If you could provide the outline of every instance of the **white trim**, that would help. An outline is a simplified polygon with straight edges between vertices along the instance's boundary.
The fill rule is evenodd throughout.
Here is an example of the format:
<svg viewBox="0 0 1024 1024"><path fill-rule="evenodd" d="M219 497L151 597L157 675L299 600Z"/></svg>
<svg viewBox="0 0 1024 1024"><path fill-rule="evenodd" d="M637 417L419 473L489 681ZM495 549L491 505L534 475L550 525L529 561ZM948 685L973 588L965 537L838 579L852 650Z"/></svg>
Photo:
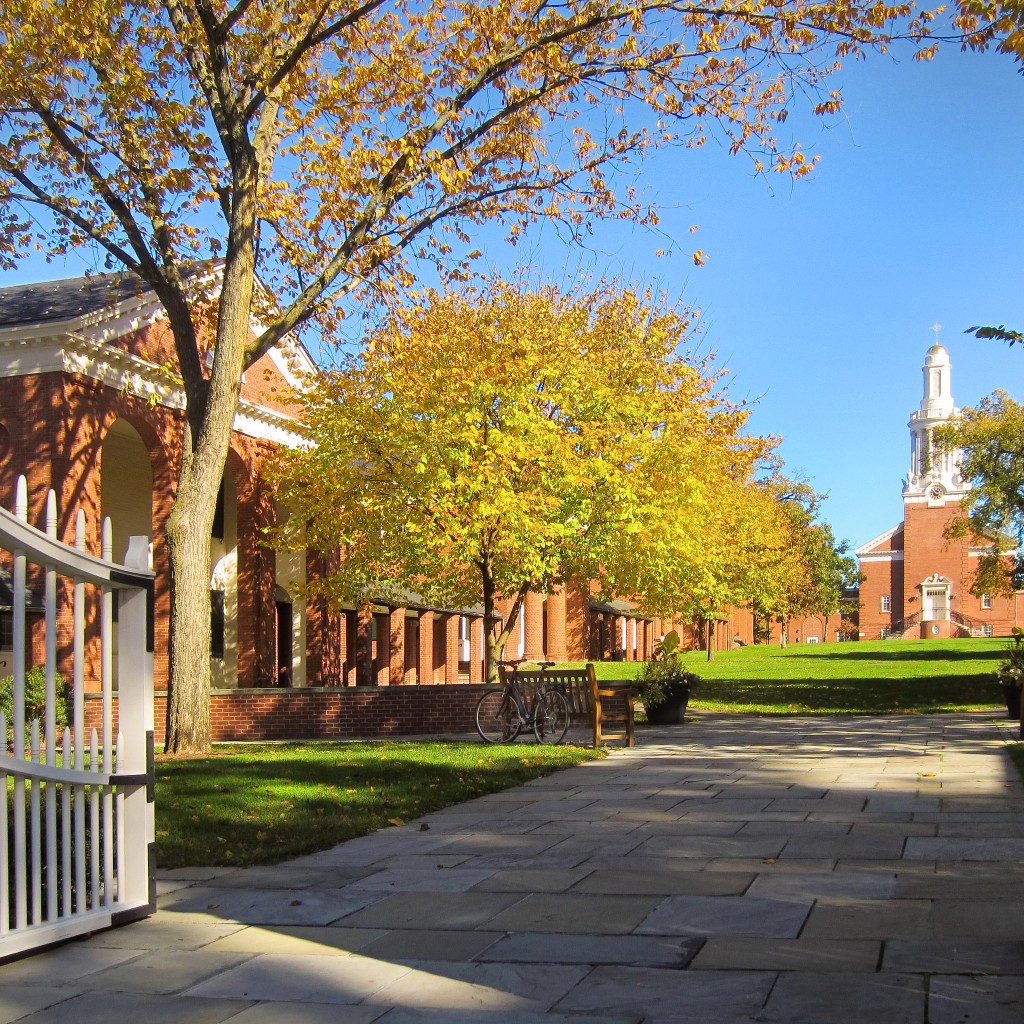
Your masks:
<svg viewBox="0 0 1024 1024"><path fill-rule="evenodd" d="M860 556L862 553L867 554L871 553L870 549L874 548L878 544L889 539L895 535L904 524L901 522L884 533L874 538L861 546L854 551L855 555Z"/></svg>
<svg viewBox="0 0 1024 1024"><path fill-rule="evenodd" d="M165 368L125 350L114 347L97 338L74 334L64 336L38 335L36 339L3 336L8 332L0 332L0 379L50 373L77 374L169 409L180 411L185 409L185 393L179 378ZM232 427L235 432L286 447L298 447L309 443L300 421L293 417L245 399L239 399Z"/></svg>
<svg viewBox="0 0 1024 1024"><path fill-rule="evenodd" d="M862 563L877 562L899 562L904 561L905 555L902 550L890 550L888 551L882 551L871 554L860 555L858 560Z"/></svg>

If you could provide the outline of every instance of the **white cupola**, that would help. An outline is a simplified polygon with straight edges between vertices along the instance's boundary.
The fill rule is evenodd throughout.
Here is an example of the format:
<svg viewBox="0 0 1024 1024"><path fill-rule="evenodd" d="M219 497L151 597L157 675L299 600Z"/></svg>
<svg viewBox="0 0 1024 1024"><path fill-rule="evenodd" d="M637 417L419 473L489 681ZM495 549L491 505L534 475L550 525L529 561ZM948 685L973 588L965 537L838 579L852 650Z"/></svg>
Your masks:
<svg viewBox="0 0 1024 1024"><path fill-rule="evenodd" d="M923 397L919 408L912 415L908 425L911 433L911 465L904 491L904 500L926 500L930 504L943 504L951 497L958 500L967 491L960 472L960 451L942 452L936 449L933 442L933 430L959 416L951 391L951 374L952 366L947 348L937 342L927 350L923 367Z"/></svg>

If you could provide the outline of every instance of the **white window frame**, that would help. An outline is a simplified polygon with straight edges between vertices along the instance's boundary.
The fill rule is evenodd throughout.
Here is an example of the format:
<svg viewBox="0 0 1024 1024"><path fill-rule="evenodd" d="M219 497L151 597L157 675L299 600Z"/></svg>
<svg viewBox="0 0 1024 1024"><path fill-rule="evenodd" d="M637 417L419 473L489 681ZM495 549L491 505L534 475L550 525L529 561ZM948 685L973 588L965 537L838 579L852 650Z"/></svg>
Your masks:
<svg viewBox="0 0 1024 1024"><path fill-rule="evenodd" d="M892 608L891 595L882 595L880 600L882 613L891 613Z"/></svg>
<svg viewBox="0 0 1024 1024"><path fill-rule="evenodd" d="M981 595L980 600L981 608L984 610L992 610L992 595L987 593Z"/></svg>

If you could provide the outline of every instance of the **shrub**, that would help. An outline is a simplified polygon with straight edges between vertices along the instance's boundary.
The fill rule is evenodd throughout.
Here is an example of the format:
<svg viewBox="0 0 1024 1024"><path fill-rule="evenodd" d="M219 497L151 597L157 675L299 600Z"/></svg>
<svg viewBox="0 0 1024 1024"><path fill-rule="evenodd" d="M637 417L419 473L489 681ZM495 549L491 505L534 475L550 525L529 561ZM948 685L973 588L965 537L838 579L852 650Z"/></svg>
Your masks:
<svg viewBox="0 0 1024 1024"><path fill-rule="evenodd" d="M45 712L46 682L45 671L41 666L33 666L25 673L25 711L26 721L36 718L43 719ZM57 674L55 680L56 702L56 722L59 729L69 724L68 705L68 687L62 676ZM14 701L14 676L0 679L0 711L5 715L9 729L13 721Z"/></svg>

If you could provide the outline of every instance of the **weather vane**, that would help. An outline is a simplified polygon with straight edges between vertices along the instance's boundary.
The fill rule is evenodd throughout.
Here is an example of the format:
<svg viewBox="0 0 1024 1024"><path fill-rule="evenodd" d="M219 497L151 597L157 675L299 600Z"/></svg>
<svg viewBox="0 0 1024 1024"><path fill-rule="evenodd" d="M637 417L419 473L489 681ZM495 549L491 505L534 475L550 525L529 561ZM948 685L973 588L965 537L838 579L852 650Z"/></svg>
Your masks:
<svg viewBox="0 0 1024 1024"><path fill-rule="evenodd" d="M938 344L939 340L940 333L942 329L942 325L936 321L930 329L934 332L935 336L935 343Z"/></svg>

